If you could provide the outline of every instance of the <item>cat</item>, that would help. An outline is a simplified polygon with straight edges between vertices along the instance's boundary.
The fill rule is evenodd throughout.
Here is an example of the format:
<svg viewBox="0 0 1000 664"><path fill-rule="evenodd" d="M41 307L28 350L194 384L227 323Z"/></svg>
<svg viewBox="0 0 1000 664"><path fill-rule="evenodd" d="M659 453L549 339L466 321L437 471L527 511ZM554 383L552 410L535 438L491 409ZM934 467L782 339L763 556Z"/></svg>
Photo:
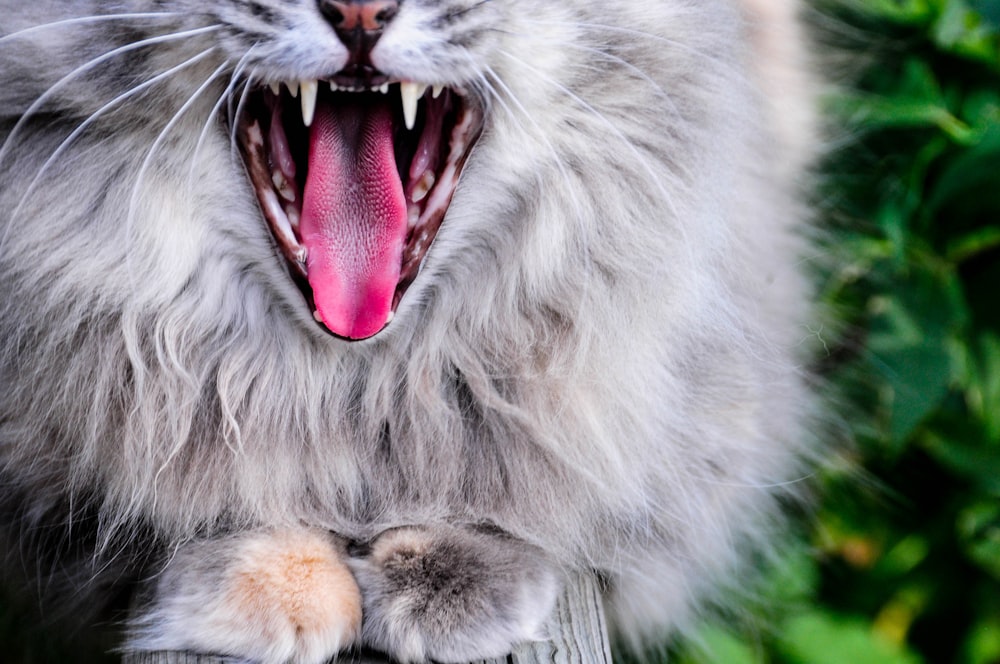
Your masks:
<svg viewBox="0 0 1000 664"><path fill-rule="evenodd" d="M404 661L458 662L506 654L518 643L540 638L568 573L599 575L614 634L636 648L688 627L745 560L779 532L781 501L796 494L814 450L806 343L814 316L806 267L810 214L802 196L817 143L813 76L796 0L564 0L120 0L0 0L0 471L1 540L11 568L36 567L39 587L61 606L100 607L123 592L132 599L122 650L190 650L265 662L321 663L348 646L369 645Z"/></svg>

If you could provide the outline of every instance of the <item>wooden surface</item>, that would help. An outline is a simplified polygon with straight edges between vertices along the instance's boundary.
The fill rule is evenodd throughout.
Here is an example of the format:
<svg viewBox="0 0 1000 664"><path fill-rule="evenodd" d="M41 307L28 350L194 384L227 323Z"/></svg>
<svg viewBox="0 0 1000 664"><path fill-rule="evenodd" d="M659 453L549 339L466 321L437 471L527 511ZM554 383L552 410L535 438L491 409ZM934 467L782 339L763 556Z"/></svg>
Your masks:
<svg viewBox="0 0 1000 664"><path fill-rule="evenodd" d="M512 664L611 664L611 657L600 594L596 582L592 577L582 575L573 579L558 602L550 628L551 637L548 641L521 645L507 658L500 660L489 660L483 664L501 664L505 662ZM244 660L175 652L152 652L125 655L122 664L233 664ZM388 660L376 653L348 653L340 654L338 661L345 664L386 664Z"/></svg>

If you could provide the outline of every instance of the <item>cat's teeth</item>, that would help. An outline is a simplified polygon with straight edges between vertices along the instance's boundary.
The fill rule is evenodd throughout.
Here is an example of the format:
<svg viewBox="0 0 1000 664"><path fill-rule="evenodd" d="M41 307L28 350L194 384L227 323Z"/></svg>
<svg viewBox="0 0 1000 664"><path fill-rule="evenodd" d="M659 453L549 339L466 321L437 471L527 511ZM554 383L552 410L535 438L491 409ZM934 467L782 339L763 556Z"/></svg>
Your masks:
<svg viewBox="0 0 1000 664"><path fill-rule="evenodd" d="M303 123L307 128L311 125L314 117L318 90L318 85L316 80L301 81L301 104Z"/></svg>
<svg viewBox="0 0 1000 664"><path fill-rule="evenodd" d="M286 82L286 86L288 87L290 95L294 98L298 96L299 88L299 82Z"/></svg>
<svg viewBox="0 0 1000 664"><path fill-rule="evenodd" d="M437 99L440 95L444 88L444 85L432 85L432 98Z"/></svg>
<svg viewBox="0 0 1000 664"><path fill-rule="evenodd" d="M269 87L272 93L276 96L280 96L280 83L270 82Z"/></svg>
<svg viewBox="0 0 1000 664"><path fill-rule="evenodd" d="M378 90L383 94L387 94L389 90L389 84L385 83L380 86L379 86Z"/></svg>
<svg viewBox="0 0 1000 664"><path fill-rule="evenodd" d="M417 182L413 189L411 196L411 200L416 203L424 199L434 184L435 180L435 176L433 172L429 170L426 170Z"/></svg>
<svg viewBox="0 0 1000 664"><path fill-rule="evenodd" d="M407 129L412 130L415 124L418 100L424 95L427 85L410 82L400 82L400 89L404 119Z"/></svg>
<svg viewBox="0 0 1000 664"><path fill-rule="evenodd" d="M340 90L340 86L335 82L330 80L329 84L331 91L336 92Z"/></svg>
<svg viewBox="0 0 1000 664"><path fill-rule="evenodd" d="M274 185L276 191L280 194L282 198L289 202L295 202L296 198L295 190L290 184L284 174L280 171L272 171L272 182Z"/></svg>

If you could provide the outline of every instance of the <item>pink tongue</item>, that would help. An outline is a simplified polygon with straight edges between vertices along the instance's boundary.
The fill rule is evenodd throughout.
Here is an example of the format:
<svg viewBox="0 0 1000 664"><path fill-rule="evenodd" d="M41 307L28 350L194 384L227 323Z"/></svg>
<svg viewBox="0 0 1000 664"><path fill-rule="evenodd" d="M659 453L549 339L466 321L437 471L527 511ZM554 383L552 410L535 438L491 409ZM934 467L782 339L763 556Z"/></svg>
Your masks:
<svg viewBox="0 0 1000 664"><path fill-rule="evenodd" d="M308 251L307 263L308 277L319 316L330 331L343 337L361 339L375 335L387 323L400 273L402 252L407 230L406 205L402 183L396 168L393 146L392 115L387 104L339 104L335 107L321 102L317 106L314 120L311 126L308 167L300 226L301 239Z"/></svg>

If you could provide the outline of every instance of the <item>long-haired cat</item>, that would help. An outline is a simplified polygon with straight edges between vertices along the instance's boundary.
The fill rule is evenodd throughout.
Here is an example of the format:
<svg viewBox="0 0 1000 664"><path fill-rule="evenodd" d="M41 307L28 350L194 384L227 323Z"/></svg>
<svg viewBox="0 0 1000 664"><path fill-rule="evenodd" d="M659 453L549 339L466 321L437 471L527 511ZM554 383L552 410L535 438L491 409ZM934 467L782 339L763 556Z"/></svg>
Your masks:
<svg viewBox="0 0 1000 664"><path fill-rule="evenodd" d="M618 635L636 644L684 626L746 553L769 539L779 498L802 472L808 392L800 355L809 324L808 290L801 266L806 215L797 191L813 146L812 92L793 0L75 0L0 0L0 530L11 566L35 571L43 591L88 608L136 583L123 647L220 653L263 662L323 662L351 644L372 645L404 661L459 661L495 656L540 635L567 572L583 570L606 580L608 609Z"/></svg>

